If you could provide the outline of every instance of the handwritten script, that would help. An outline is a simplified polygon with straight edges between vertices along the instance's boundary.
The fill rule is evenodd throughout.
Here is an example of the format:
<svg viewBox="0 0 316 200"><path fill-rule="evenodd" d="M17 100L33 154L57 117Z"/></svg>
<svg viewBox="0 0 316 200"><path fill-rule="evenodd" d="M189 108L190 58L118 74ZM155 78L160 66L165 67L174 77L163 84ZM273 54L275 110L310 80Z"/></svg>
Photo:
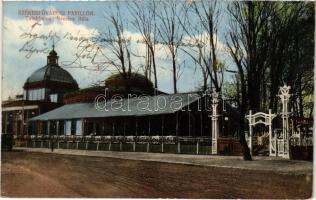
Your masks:
<svg viewBox="0 0 316 200"><path fill-rule="evenodd" d="M82 59L84 59L90 63L94 66L103 65L104 61L98 59L98 57L103 56L102 47L99 43L100 39L98 37L95 33L91 33L88 35L81 34L80 30L74 33L70 32L63 34L52 30L48 30L44 33L40 33L39 29L42 25L41 23L37 22L30 27L29 31L24 32L18 37L24 42L19 50L20 53L24 53L25 58L31 58L35 54L43 54L47 55L51 49L51 45L61 43L66 41L70 41L75 48L75 52L71 61L64 61L62 64L65 66L77 67L81 67L88 68L82 65Z"/></svg>

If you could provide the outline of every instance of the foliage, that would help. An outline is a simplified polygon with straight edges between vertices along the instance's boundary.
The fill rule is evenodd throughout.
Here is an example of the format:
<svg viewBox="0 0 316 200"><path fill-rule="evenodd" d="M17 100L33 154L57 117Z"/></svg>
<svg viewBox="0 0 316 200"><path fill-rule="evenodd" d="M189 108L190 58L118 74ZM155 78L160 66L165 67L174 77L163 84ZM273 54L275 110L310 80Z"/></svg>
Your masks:
<svg viewBox="0 0 316 200"><path fill-rule="evenodd" d="M237 100L238 93L237 84L232 82L225 82L223 85L222 94L225 99Z"/></svg>

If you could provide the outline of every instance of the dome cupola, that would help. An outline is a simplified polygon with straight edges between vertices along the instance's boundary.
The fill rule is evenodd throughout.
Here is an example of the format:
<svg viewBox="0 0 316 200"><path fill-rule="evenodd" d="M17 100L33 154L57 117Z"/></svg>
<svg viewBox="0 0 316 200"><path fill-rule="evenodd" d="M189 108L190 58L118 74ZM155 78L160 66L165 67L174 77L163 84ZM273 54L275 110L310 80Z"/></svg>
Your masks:
<svg viewBox="0 0 316 200"><path fill-rule="evenodd" d="M57 102L62 102L63 96L66 93L78 90L78 85L76 81L68 71L62 68L58 64L58 59L59 57L53 46L53 49L49 53L47 57L47 64L33 72L27 79L24 85L24 98L28 100L40 100L49 101L53 98ZM50 95L55 95L52 97Z"/></svg>
<svg viewBox="0 0 316 200"><path fill-rule="evenodd" d="M58 56L56 51L54 49L54 43L53 45L53 49L52 49L47 57L47 64L58 64L58 60L59 56Z"/></svg>

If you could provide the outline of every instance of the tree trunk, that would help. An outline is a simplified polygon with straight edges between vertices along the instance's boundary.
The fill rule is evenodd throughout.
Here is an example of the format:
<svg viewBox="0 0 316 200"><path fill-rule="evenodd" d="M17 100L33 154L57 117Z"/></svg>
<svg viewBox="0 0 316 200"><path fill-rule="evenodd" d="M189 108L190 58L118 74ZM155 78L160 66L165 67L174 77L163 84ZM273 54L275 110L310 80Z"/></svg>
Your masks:
<svg viewBox="0 0 316 200"><path fill-rule="evenodd" d="M177 73L175 56L172 57L173 71L173 79L174 93L177 94Z"/></svg>
<svg viewBox="0 0 316 200"><path fill-rule="evenodd" d="M252 155L251 157L250 151L245 138L245 121L244 123L246 113L247 105L247 97L246 99L247 92L244 78L241 75L241 84L242 90L241 99L240 116L239 121L240 127L239 131L241 132L239 133L240 139L240 143L242 147L243 157L244 160L252 160Z"/></svg>
<svg viewBox="0 0 316 200"><path fill-rule="evenodd" d="M154 53L152 51L152 60L153 64L154 76L154 85L157 90L158 85L157 81L157 77L156 66Z"/></svg>

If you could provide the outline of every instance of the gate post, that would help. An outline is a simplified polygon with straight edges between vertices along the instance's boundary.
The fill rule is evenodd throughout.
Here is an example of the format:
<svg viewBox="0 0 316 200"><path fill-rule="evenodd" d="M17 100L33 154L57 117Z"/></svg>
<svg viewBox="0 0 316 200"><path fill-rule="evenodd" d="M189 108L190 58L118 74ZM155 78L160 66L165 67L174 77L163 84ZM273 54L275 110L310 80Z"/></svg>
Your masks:
<svg viewBox="0 0 316 200"><path fill-rule="evenodd" d="M273 155L272 154L272 120L271 115L272 117L272 112L270 108L269 110L269 120L268 118L269 122L269 156ZM275 137L275 148L277 148L277 143L276 145L277 137ZM277 152L277 150L275 150L275 155Z"/></svg>
<svg viewBox="0 0 316 200"><path fill-rule="evenodd" d="M218 132L217 119L218 115L217 115L218 97L219 97L218 93L214 92L213 91L212 98L212 154L217 154L217 148Z"/></svg>
<svg viewBox="0 0 316 200"><path fill-rule="evenodd" d="M283 150L283 157L285 158L289 158L289 150L290 146L289 139L289 127L288 116L289 118L288 107L289 99L291 95L289 92L290 90L290 86L285 85L279 88L281 89L279 90L281 94L277 96L281 97L280 98L282 103L282 126L283 124L282 130Z"/></svg>
<svg viewBox="0 0 316 200"><path fill-rule="evenodd" d="M249 110L249 138L248 136L249 143L249 147L250 153L252 156L252 141L253 127L252 128L253 124L253 121L252 110Z"/></svg>

